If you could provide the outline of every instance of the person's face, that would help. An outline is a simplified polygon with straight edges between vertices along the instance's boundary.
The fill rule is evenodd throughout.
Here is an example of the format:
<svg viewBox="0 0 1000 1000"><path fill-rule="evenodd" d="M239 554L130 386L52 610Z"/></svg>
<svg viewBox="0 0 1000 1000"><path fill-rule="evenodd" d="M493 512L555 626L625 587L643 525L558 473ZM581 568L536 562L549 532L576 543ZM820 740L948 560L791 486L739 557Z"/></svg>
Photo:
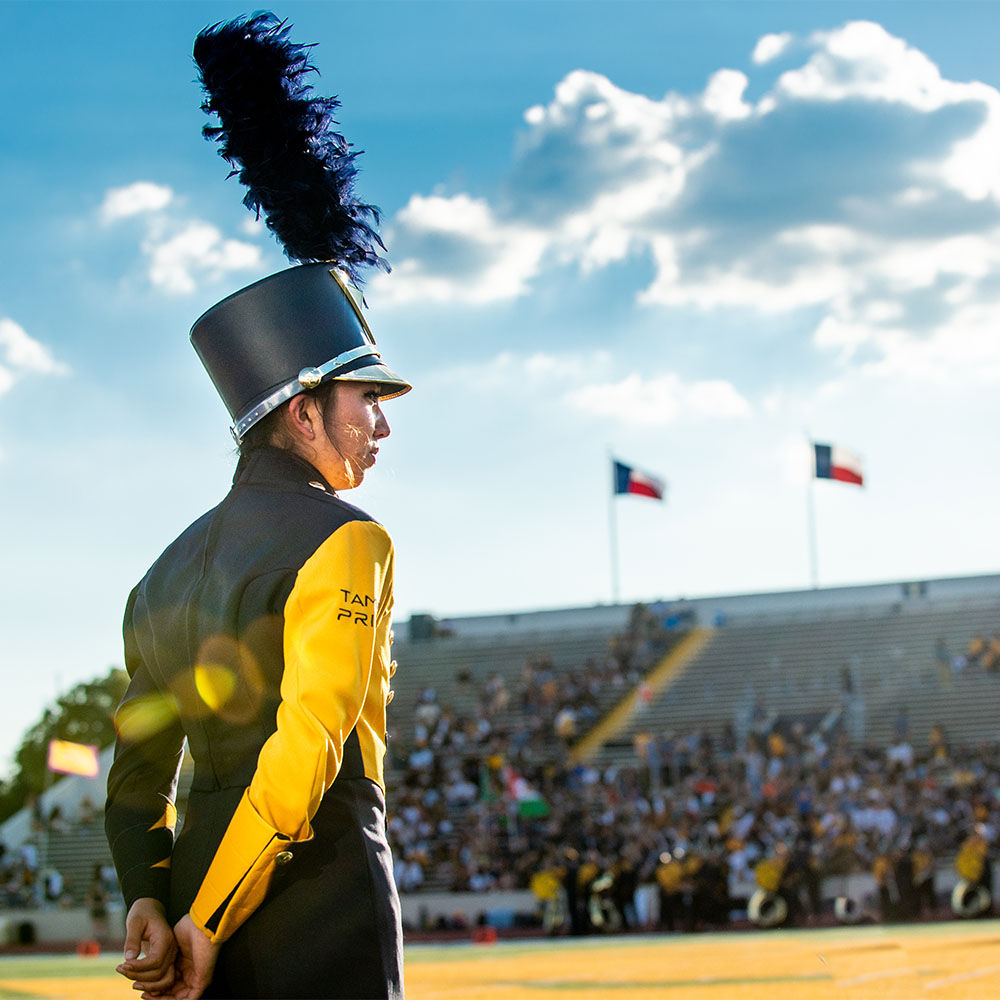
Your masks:
<svg viewBox="0 0 1000 1000"><path fill-rule="evenodd" d="M317 467L334 489L348 489L360 485L366 473L375 463L380 441L389 435L390 429L380 406L379 387L376 383L366 382L338 381L323 414L325 438L320 437Z"/></svg>

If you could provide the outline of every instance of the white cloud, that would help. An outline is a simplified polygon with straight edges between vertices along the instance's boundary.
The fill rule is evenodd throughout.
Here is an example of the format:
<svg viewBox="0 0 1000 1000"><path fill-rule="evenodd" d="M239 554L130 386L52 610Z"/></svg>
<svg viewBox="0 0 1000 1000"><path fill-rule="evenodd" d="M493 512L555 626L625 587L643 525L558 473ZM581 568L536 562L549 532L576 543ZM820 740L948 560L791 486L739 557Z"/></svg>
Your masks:
<svg viewBox="0 0 1000 1000"><path fill-rule="evenodd" d="M462 193L451 197L415 195L393 221L386 235L394 268L391 278L380 283L380 299L398 304L420 301L487 303L525 294L547 255L555 262L579 263L586 271L623 258L633 246L635 228L648 213L650 205L671 203L683 188L686 165L681 147L669 139L665 123L675 116L673 105L621 90L600 74L576 70L558 83L552 103L529 108L524 117L529 127L519 141L517 165L508 185L510 193L501 209ZM721 74L713 81L698 112L727 118L741 115L742 74Z"/></svg>
<svg viewBox="0 0 1000 1000"><path fill-rule="evenodd" d="M793 40L793 36L787 32L766 34L759 39L752 53L752 61L758 65L765 64L781 56Z"/></svg>
<svg viewBox="0 0 1000 1000"><path fill-rule="evenodd" d="M551 101L527 109L511 172L494 198L414 195L392 223L389 245L395 269L380 288L380 301L489 303L524 295L547 268L576 268L585 275L634 257L648 260L652 276L634 293L639 304L658 309L743 310L753 315L810 314L801 331L819 352L872 373L899 370L931 372L930 355L949 371L973 363L968 330L973 309L1000 325L1000 182L1000 92L984 83L948 81L928 56L874 22L858 21L796 41L788 33L762 36L747 71L720 67L700 93L668 93L660 99L628 92L597 73L575 69L557 84ZM798 61L774 79L765 72L755 80L755 68L794 53ZM949 357L934 344L953 337L962 345Z"/></svg>
<svg viewBox="0 0 1000 1000"><path fill-rule="evenodd" d="M857 21L832 31L815 33L811 39L816 52L803 67L785 72L778 81L777 90L792 98L836 101L854 98L900 102L928 111L939 107L953 96L957 85L943 80L937 67L927 56L873 22Z"/></svg>
<svg viewBox="0 0 1000 1000"><path fill-rule="evenodd" d="M821 348L827 348L839 351L842 358L848 359L854 355L858 348L868 342L871 336L871 329L864 324L845 321L833 316L828 316L823 318L813 334L814 343Z"/></svg>
<svg viewBox="0 0 1000 1000"><path fill-rule="evenodd" d="M886 330L875 336L879 351L879 359L862 365L861 372L865 376L883 378L900 377L912 381L954 384L956 371L961 372L962 382L968 386L987 385L995 391L1000 382L1000 339L997 335L997 311L992 305L977 304L960 309L927 337L916 337L903 329Z"/></svg>
<svg viewBox="0 0 1000 1000"><path fill-rule="evenodd" d="M634 372L621 377L609 376L617 362L615 354L604 349L558 353L541 351L526 355L504 350L488 360L438 369L424 378L423 389L432 392L436 385L474 384L480 395L503 396L506 401L527 395L535 396L540 386L550 391L554 382L576 386L562 394L561 401L574 410L632 427L658 427L681 420L730 420L748 418L752 412L752 407L730 382L718 379L685 381L673 371L649 377Z"/></svg>
<svg viewBox="0 0 1000 1000"><path fill-rule="evenodd" d="M154 285L169 293L184 294L195 290L200 279L216 280L232 271L258 269L263 265L260 247L233 239L225 239L216 227L202 221L190 221L170 236L144 241L142 248L149 258L149 278Z"/></svg>
<svg viewBox="0 0 1000 1000"><path fill-rule="evenodd" d="M63 375L68 373L68 367L54 358L47 347L27 334L21 326L10 318L0 318L0 356L2 360L0 367L0 395L4 394L24 375Z"/></svg>
<svg viewBox="0 0 1000 1000"><path fill-rule="evenodd" d="M790 100L836 102L858 100L876 103L891 103L928 113L965 103L978 106L984 118L979 127L953 145L952 151L924 166L915 155L912 168L915 177L927 170L933 181L944 181L972 200L1000 196L1000 95L993 87L977 82L956 82L943 79L937 66L925 55L873 22L853 22L833 31L816 33L811 42L817 50L804 66L781 75L775 93Z"/></svg>
<svg viewBox="0 0 1000 1000"><path fill-rule="evenodd" d="M464 194L452 197L415 195L397 215L387 236L387 242L393 249L393 272L388 281L377 275L371 284L379 289L379 303L398 304L412 302L460 302L484 304L525 294L531 277L536 273L547 238L533 227L499 221L485 200L472 198Z"/></svg>
<svg viewBox="0 0 1000 1000"><path fill-rule="evenodd" d="M608 371L613 362L612 354L603 350L581 353L563 353L537 352L527 355L504 351L487 360L440 368L426 375L422 384L425 389L441 386L474 385L479 394L492 393L512 397L528 389L532 391L538 386L551 386L555 377L560 381L584 382Z"/></svg>
<svg viewBox="0 0 1000 1000"><path fill-rule="evenodd" d="M100 216L103 223L109 224L132 216L162 211L173 199L173 192L170 187L147 181L138 181L123 187L109 189L105 194L100 210Z"/></svg>
<svg viewBox="0 0 1000 1000"><path fill-rule="evenodd" d="M263 217L258 217L255 215L249 215L242 223L240 228L244 235L251 237L266 237L268 233L267 227Z"/></svg>
<svg viewBox="0 0 1000 1000"><path fill-rule="evenodd" d="M217 227L202 220L181 217L176 211L166 211L176 205L176 199L170 187L141 181L106 192L100 211L102 221L109 224L131 216L142 216L145 228L140 248L148 264L148 277L152 285L169 294L186 294L194 291L202 280L215 281L233 271L260 270L264 257L259 246L239 240L225 238ZM253 235L265 232L263 224L251 219L244 227L244 232Z"/></svg>
<svg viewBox="0 0 1000 1000"><path fill-rule="evenodd" d="M702 103L706 110L722 121L734 121L748 117L753 111L752 107L743 100L743 95L749 82L744 73L728 69L722 69L713 74L709 81L702 99Z"/></svg>
<svg viewBox="0 0 1000 1000"><path fill-rule="evenodd" d="M715 379L698 381L691 384L687 389L687 406L693 414L703 417L724 419L729 418L740 418L749 416L751 411L748 403L729 381Z"/></svg>
<svg viewBox="0 0 1000 1000"><path fill-rule="evenodd" d="M826 259L817 251L819 242L804 234L784 233L776 236L772 245L749 250L741 258L709 260L695 271L684 271L682 260L685 255L692 256L709 244L710 234L694 232L682 240L658 235L650 238L650 249L659 271L651 284L640 294L639 301L647 305L676 306L695 306L706 311L725 306L751 308L762 315L785 312L830 301L842 290L844 282L842 265L837 257ZM801 256L785 253L782 244L805 244ZM781 268L772 268L772 262L779 253L783 258ZM710 248L705 255L711 257Z"/></svg>
<svg viewBox="0 0 1000 1000"><path fill-rule="evenodd" d="M750 405L731 383L721 380L697 381L685 384L677 374L671 373L645 378L635 372L617 381L587 385L569 392L566 398L571 405L590 414L610 419L627 426L644 427L664 426L681 419L738 419L751 415Z"/></svg>
<svg viewBox="0 0 1000 1000"><path fill-rule="evenodd" d="M940 170L942 178L957 191L972 201L992 200L1000 202L1000 94L994 88L978 83L964 84L961 92L967 100L977 100L985 110L986 117L981 127L967 138L955 143L949 156L941 164Z"/></svg>

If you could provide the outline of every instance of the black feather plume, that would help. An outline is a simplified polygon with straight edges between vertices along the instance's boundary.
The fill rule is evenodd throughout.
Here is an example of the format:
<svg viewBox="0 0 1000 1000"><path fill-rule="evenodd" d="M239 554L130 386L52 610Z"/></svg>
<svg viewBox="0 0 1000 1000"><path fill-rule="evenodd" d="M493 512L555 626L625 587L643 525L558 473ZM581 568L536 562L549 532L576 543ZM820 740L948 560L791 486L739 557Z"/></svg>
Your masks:
<svg viewBox="0 0 1000 1000"><path fill-rule="evenodd" d="M204 126L204 136L221 144L219 151L248 190L242 202L266 222L290 260L301 262L336 261L357 281L363 264L390 269L377 250L385 248L377 232L379 211L354 199L357 154L334 128L338 99L314 97L307 77L316 71L307 59L308 46L299 46L288 40L289 26L269 12L260 12L204 29L195 40L194 55L206 96L201 109L219 117L219 127Z"/></svg>

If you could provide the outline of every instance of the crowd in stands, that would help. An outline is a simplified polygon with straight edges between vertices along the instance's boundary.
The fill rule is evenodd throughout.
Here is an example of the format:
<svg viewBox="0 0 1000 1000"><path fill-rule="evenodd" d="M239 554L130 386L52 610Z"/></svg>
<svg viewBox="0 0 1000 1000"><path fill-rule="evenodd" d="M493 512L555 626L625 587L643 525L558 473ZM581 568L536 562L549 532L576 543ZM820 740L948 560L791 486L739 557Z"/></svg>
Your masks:
<svg viewBox="0 0 1000 1000"><path fill-rule="evenodd" d="M590 660L577 669L556 670L547 652L528 657L516 685L511 687L498 672L491 675L474 691L471 671L463 667L456 680L470 711L459 714L452 705L441 705L433 688L424 691L415 709L411 734L390 740L391 750L407 741L409 753L392 761L392 771L404 777L394 786L390 836L394 847L397 881L402 891L420 889L429 879L444 888L481 890L521 885L525 876L509 867L499 871L490 856L494 825L512 800L521 817L549 806L539 795L538 774L552 774L572 744L598 720L600 697L618 697L640 682L668 640L660 619L641 605L634 610L627 629L610 641L605 657ZM523 846L515 833L510 849L516 851Z"/></svg>
<svg viewBox="0 0 1000 1000"><path fill-rule="evenodd" d="M944 638L939 638L935 647L935 656L941 676L945 678L968 668L980 669L992 673L1000 673L1000 633L995 633L989 638L983 633L977 633L970 638L964 650L955 653Z"/></svg>
<svg viewBox="0 0 1000 1000"><path fill-rule="evenodd" d="M635 687L650 663L619 658L613 648L604 661L559 673L542 653L530 658L514 691L495 675L480 686L474 710L461 715L426 690L417 709L410 753L395 760L396 781L391 789L390 834L401 892L432 886L456 891L533 888L553 921L557 912L576 931L601 926L692 928L725 924L739 888L758 886L770 863L789 900L792 920L807 922L820 915L819 884L824 877L873 872L880 887L883 915L914 916L932 903L934 866L951 863L973 831L989 851L1000 833L1000 745L954 748L939 725L924 746L912 745L905 710L900 711L892 744L881 748L852 746L841 724L827 730L777 726L775 714L758 705L747 732L642 732L636 737L631 767L600 767L572 763L567 749L593 721L598 691ZM898 906L901 890L916 909Z"/></svg>
<svg viewBox="0 0 1000 1000"><path fill-rule="evenodd" d="M638 606L625 631L610 642L605 653L572 669L558 668L542 649L527 658L516 681L496 672L477 682L471 668L458 671L455 704L441 702L433 688L424 689L410 718L396 720L390 746L389 832L399 889L406 894L430 887L456 891L533 889L551 930L565 926L575 933L622 928L685 930L724 925L756 886L784 894L792 922L807 923L820 917L822 879L868 872L875 876L881 917L910 918L933 910L935 868L954 863L964 879L973 870L989 885L991 853L1000 835L1000 744L953 747L943 726L935 726L926 742L914 746L905 708L900 707L889 746L859 747L833 712L820 726L788 725L763 703L724 731L638 731L627 767L573 762L571 748L620 697L639 687L685 621L682 614ZM98 823L98 809L86 798L68 816L56 805L45 816L36 805L32 838L15 850L0 849L0 900L7 908L86 902L98 929L118 888L112 867L98 865L88 886L72 886L44 858L44 836ZM942 640L934 653L942 668L1000 671L1000 636L977 635L957 658ZM855 694L851 670L843 668L840 685L845 706Z"/></svg>

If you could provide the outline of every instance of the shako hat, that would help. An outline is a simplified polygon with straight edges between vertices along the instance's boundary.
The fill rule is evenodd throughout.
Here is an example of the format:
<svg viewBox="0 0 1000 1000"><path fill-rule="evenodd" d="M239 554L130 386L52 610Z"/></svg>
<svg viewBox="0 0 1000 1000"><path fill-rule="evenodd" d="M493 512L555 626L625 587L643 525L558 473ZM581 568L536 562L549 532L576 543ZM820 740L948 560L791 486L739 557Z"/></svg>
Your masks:
<svg viewBox="0 0 1000 1000"><path fill-rule="evenodd" d="M291 397L331 379L375 382L385 398L401 395L412 386L383 363L364 315L358 273L363 266L389 267L378 251L385 249L377 232L378 210L354 199L357 154L333 127L338 99L314 97L305 77L315 71L305 56L307 48L288 41L289 27L266 11L208 27L198 35L193 51L205 93L203 111L218 116L219 126L204 126L204 136L220 143L219 151L247 187L244 204L264 220L291 260L303 263L262 279L228 296L199 317L191 331L192 343L234 421L231 430L238 444L253 425Z"/></svg>
<svg viewBox="0 0 1000 1000"><path fill-rule="evenodd" d="M330 263L314 263L286 269L239 290L205 312L191 330L191 341L233 419L232 432L238 444L248 429L291 397L330 379L373 382L380 385L383 399L403 394L412 386L383 363L352 287Z"/></svg>

